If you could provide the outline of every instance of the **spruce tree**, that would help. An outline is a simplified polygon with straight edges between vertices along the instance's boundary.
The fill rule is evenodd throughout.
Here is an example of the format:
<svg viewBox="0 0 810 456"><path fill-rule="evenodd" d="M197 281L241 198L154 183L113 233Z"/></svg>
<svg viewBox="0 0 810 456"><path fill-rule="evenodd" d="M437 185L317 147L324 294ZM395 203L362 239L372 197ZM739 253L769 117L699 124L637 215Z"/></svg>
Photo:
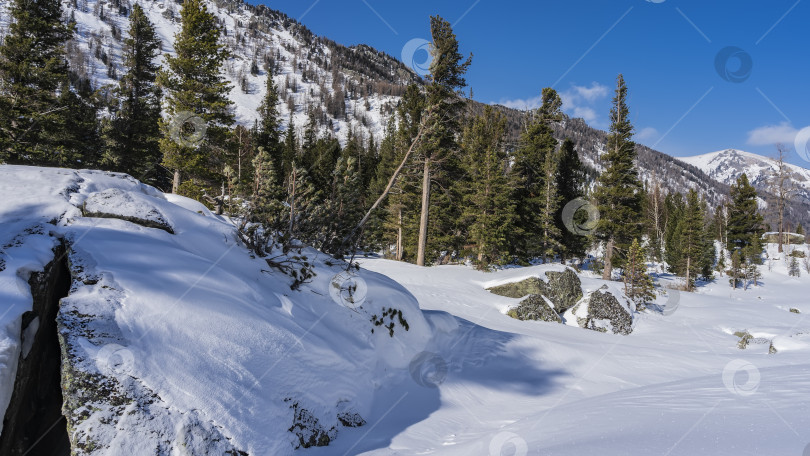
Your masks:
<svg viewBox="0 0 810 456"><path fill-rule="evenodd" d="M112 109L113 115L103 132L105 144L103 162L104 167L114 170L128 173L145 182L156 183L156 169L161 160L159 122L161 118L160 92L155 83L159 66L154 60L160 54L161 42L153 25L138 4L134 4L130 15L128 36L123 43L123 59L126 70L114 92L119 102Z"/></svg>
<svg viewBox="0 0 810 456"><path fill-rule="evenodd" d="M166 106L168 118L161 122L163 137L160 142L164 163L167 168L174 170L173 192L178 192L182 181L190 186L215 186L222 178L220 173L227 161L226 140L234 118L231 108L232 103L228 97L231 86L220 73L221 67L230 54L220 39L222 32L217 16L208 11L205 0L188 0L183 3L181 14L182 29L175 37L176 56L166 56L167 70L159 73L160 84L167 89Z"/></svg>
<svg viewBox="0 0 810 456"><path fill-rule="evenodd" d="M503 144L506 128L506 119L490 106L486 106L482 115L472 119L464 130L462 141L463 162L466 173L463 192L463 223L467 232L467 243L476 259L476 265L485 270L492 264L502 264L509 260L509 237L515 228L514 203L510 197L512 186L506 172L508 165L508 158Z"/></svg>
<svg viewBox="0 0 810 456"><path fill-rule="evenodd" d="M680 223L680 236L681 244L680 249L682 265L680 269L682 270L686 280L687 291L693 291L696 272L701 269L699 267L705 251L704 225L703 212L697 193L693 188L688 192L684 216Z"/></svg>
<svg viewBox="0 0 810 456"><path fill-rule="evenodd" d="M543 105L534 112L530 123L520 138L519 146L515 153L513 171L518 181L513 198L517 204L518 228L513 237L515 245L514 250L525 262L539 256L546 256L554 251L548 246L559 246L559 232L549 232L549 210L553 205L552 218L556 214L559 204L559 198L548 189L557 185L555 149L557 145L551 124L561 119L560 107L561 103L558 93L551 88L544 88L542 92Z"/></svg>
<svg viewBox="0 0 810 456"><path fill-rule="evenodd" d="M559 162L557 182L561 206L556 215L556 224L560 227L565 226L562 217L562 209L567 203L584 196L586 177L583 166L575 149L575 143L568 137L561 145L559 153ZM563 259L573 257L583 257L588 244L588 238L564 229L561 233Z"/></svg>
<svg viewBox="0 0 810 456"><path fill-rule="evenodd" d="M276 171L277 184L282 184L284 180L283 147L281 140L281 122L278 108L279 98L277 90L273 80L272 72L269 72L266 81L266 88L265 95L258 109L259 118L257 123L256 142L256 146L264 149L273 163L273 167Z"/></svg>
<svg viewBox="0 0 810 456"><path fill-rule="evenodd" d="M70 105L59 99L58 89L67 87L68 71L64 47L73 30L61 21L62 12L59 0L12 0L10 7L11 24L0 48L0 161L10 163L48 165L76 166L75 157L65 157L59 153L64 151L64 145L60 146L68 120L74 113L69 112Z"/></svg>
<svg viewBox="0 0 810 456"><path fill-rule="evenodd" d="M627 88L621 73L617 79L617 86L610 115L611 123L606 146L607 151L601 158L606 167L600 176L595 194L601 218L598 223L596 233L598 238L605 243L605 266L603 272L603 279L610 280L613 267L621 267L628 248L633 240L641 235L643 226L642 209L643 197L642 188L634 162L637 156L635 144L632 140L633 128L629 118L629 111L627 105Z"/></svg>
<svg viewBox="0 0 810 456"><path fill-rule="evenodd" d="M627 259L623 271L623 279L625 286L625 293L636 305L637 310L644 310L646 303L655 299L654 284L652 279L647 272L646 260L646 254L638 239L634 239L628 249Z"/></svg>
<svg viewBox="0 0 810 456"><path fill-rule="evenodd" d="M750 185L747 176L744 172L730 188L730 201L728 211L728 237L727 246L730 252L740 248L744 257L755 259L755 263L760 263L756 259L761 254L762 217L758 212L757 193L754 187Z"/></svg>
<svg viewBox="0 0 810 456"><path fill-rule="evenodd" d="M426 88L427 110L431 115L429 130L425 138L424 146L420 148L422 169L422 192L416 264L421 266L425 265L427 246L429 214L431 210L431 188L435 179L443 179L452 180L452 173L442 172L452 167L453 155L457 148L456 137L460 130L459 114L464 103L460 91L467 85L464 76L470 64L471 58L463 61L463 57L459 50L459 44L449 22L438 16L433 16L431 20L431 33L433 40L431 70ZM449 210L443 210L435 213L447 218ZM444 209L453 209L446 204Z"/></svg>

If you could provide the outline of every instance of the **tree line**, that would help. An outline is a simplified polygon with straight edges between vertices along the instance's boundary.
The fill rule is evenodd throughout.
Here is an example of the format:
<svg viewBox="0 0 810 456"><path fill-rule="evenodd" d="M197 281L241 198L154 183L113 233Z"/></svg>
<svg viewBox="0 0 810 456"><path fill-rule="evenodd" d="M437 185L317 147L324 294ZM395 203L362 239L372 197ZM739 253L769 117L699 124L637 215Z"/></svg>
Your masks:
<svg viewBox="0 0 810 456"><path fill-rule="evenodd" d="M731 253L732 286L755 273L761 251L762 219L757 209L756 192L743 175L732 188L728 203L712 210L696 192L664 194L657 180L640 181L625 79L619 74L610 114L610 128L597 179L580 160L574 140L555 140L554 132L563 118L559 93L549 87L542 90L542 106L525 113L517 143L507 140L507 118L491 106L478 111L463 93L471 57L462 55L450 24L439 16L430 17L433 61L424 83L408 85L379 142L350 131L343 146L333 136L320 134L318 114L313 110L299 135L291 117L285 126L278 109L282 99L271 70L267 72L265 94L254 126L235 125L229 84L220 71L230 55L223 41L221 24L201 0L185 0L180 12L181 28L175 38L176 55L167 57L165 69L154 63L161 47L154 26L137 4L132 7L123 52L125 66L106 116L100 116L101 102L82 79L71 76L64 49L74 25L62 21L60 4L55 0L15 0L11 6L12 24L0 48L0 159L7 163L99 168L129 173L141 180L199 200L234 217L253 251L264 256L309 245L339 257L362 251L381 251L393 258L422 265L466 261L484 269L499 265L584 259L589 248L601 246L601 255L590 263L608 279L623 278L632 297L649 300L646 261L664 262L692 288L697 277L710 277L714 269L724 270L723 257L716 258L713 240L722 241Z"/></svg>

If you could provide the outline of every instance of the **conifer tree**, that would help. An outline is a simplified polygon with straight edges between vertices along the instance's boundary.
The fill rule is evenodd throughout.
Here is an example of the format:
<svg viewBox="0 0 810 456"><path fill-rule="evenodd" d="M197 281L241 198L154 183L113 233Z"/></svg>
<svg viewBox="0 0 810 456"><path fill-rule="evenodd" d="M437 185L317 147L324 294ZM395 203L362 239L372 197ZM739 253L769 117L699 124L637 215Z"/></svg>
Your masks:
<svg viewBox="0 0 810 456"><path fill-rule="evenodd" d="M129 36L123 42L123 57L126 73L122 76L114 93L119 101L113 108L113 115L103 132L105 143L103 165L110 169L128 173L145 182L155 183L157 167L161 160L159 142L159 122L161 118L160 92L155 83L159 65L154 62L160 52L161 42L153 26L139 4L134 4L129 19Z"/></svg>
<svg viewBox="0 0 810 456"><path fill-rule="evenodd" d="M646 254L643 248L639 243L638 239L633 239L632 243L628 249L627 259L623 271L623 278L625 286L625 293L631 300L635 302L637 310L645 310L645 303L655 300L654 284L652 279L647 272L646 260Z"/></svg>
<svg viewBox="0 0 810 456"><path fill-rule="evenodd" d="M298 143L295 130L295 125L293 117L291 112L290 117L284 137L284 141L282 155L282 168L285 179L292 173L296 162L300 162Z"/></svg>
<svg viewBox="0 0 810 456"><path fill-rule="evenodd" d="M67 87L68 71L64 46L73 31L61 21L62 10L59 0L13 0L10 4L11 23L0 47L0 161L23 164L75 166L74 158L60 155L64 150L60 145L67 121L73 113L68 112L70 106L60 102L58 89Z"/></svg>
<svg viewBox="0 0 810 456"><path fill-rule="evenodd" d="M761 254L762 216L758 213L757 193L754 187L750 185L746 174L744 172L730 188L730 201L728 211L728 247L729 251L740 249L745 257L754 258L756 263L760 262L755 260Z"/></svg>
<svg viewBox="0 0 810 456"><path fill-rule="evenodd" d="M471 61L471 57L464 61L459 49L459 44L449 22L435 15L431 20L431 33L433 40L431 69L426 90L428 111L435 114L426 137L425 144L421 149L422 175L422 192L416 264L421 266L425 265L428 231L428 221L431 204L431 188L434 178L441 178L441 168L456 150L456 134L460 131L459 113L464 103L459 92L467 85L464 76Z"/></svg>
<svg viewBox="0 0 810 456"><path fill-rule="evenodd" d="M729 280L731 287L736 289L738 286L743 284L745 276L743 262L741 252L735 249L731 255L731 262L730 269L728 272Z"/></svg>
<svg viewBox="0 0 810 456"><path fill-rule="evenodd" d="M251 213L249 218L260 225L260 231L256 233L263 240L255 243L258 248L257 253L262 254L266 253L265 249L269 240L279 235L285 229L285 210L283 202L285 194L278 182L277 172L273 158L263 147L259 145L258 152L252 162L254 172L253 181L254 186L250 209Z"/></svg>
<svg viewBox="0 0 810 456"><path fill-rule="evenodd" d="M281 138L281 122L278 108L279 98L277 90L273 80L272 72L269 72L266 80L266 88L265 95L258 109L259 118L257 123L256 142L256 146L262 148L269 156L276 174L277 184L282 184L284 180L283 149Z"/></svg>
<svg viewBox="0 0 810 456"><path fill-rule="evenodd" d="M490 106L486 106L482 115L472 119L465 129L462 138L462 150L466 177L464 181L463 213L464 223L468 231L467 244L472 246L472 251L480 268L485 269L492 263L503 263L509 259L509 237L514 229L514 203L510 197L512 187L506 173L508 158L503 146L503 142L506 129L506 119Z"/></svg>
<svg viewBox="0 0 810 456"><path fill-rule="evenodd" d="M634 162L636 158L635 144L632 140L633 128L629 118L629 110L627 106L627 88L621 73L617 79L617 86L610 115L611 123L606 146L607 151L601 158L606 167L600 176L595 194L600 214L596 232L598 238L605 243L605 264L603 272L603 279L610 280L613 267L620 267L623 263L623 258L633 239L639 237L642 231L642 188Z"/></svg>
<svg viewBox="0 0 810 456"><path fill-rule="evenodd" d="M558 246L559 232L550 233L547 229L549 225L547 202L555 202L552 214L556 213L558 202L557 196L548 191L549 187L557 185L555 150L557 143L553 135L552 124L561 118L560 106L561 102L558 93L549 87L542 90L542 105L533 113L533 117L525 132L521 135L520 144L515 153L513 172L519 181L514 195L519 219L519 227L514 236L515 245L514 249L525 262L541 255L548 256L550 245ZM553 177L550 181L546 177Z"/></svg>
<svg viewBox="0 0 810 456"><path fill-rule="evenodd" d="M694 189L690 189L687 198L686 206L683 218L680 223L680 237L681 243L680 247L681 261L681 269L685 275L687 291L692 291L694 287L695 276L705 251L704 226L703 212L701 206L697 193Z"/></svg>
<svg viewBox="0 0 810 456"><path fill-rule="evenodd" d="M790 261L789 268L789 275L792 276L796 277L800 277L801 272L799 262L797 257L796 256L792 256Z"/></svg>
<svg viewBox="0 0 810 456"><path fill-rule="evenodd" d="M166 56L168 69L159 73L160 84L167 89L166 106L168 118L161 122L163 137L160 142L164 163L167 168L174 170L173 192L178 192L182 181L202 187L215 184L221 179L220 173L227 159L225 143L234 118L231 108L232 103L228 97L231 86L220 73L221 66L229 55L225 45L219 40L222 33L217 17L209 11L204 0L185 0L181 12L182 29L175 37L175 56Z"/></svg>
<svg viewBox="0 0 810 456"><path fill-rule="evenodd" d="M357 158L348 154L344 154L337 161L334 171L334 184L330 198L327 200L325 209L326 215L323 221L323 238L320 250L337 256L341 256L352 251L355 245L356 239L351 238L347 239L353 228L363 215L363 206L359 197L362 192L360 174L357 165Z"/></svg>
<svg viewBox="0 0 810 456"><path fill-rule="evenodd" d="M558 227L565 226L562 217L562 209L567 203L584 196L586 177L583 167L573 141L567 138L561 145L559 153L559 166L557 184L560 200L560 208L557 212L556 223ZM584 255L588 244L588 238L564 229L561 234L563 260L567 257L580 257Z"/></svg>

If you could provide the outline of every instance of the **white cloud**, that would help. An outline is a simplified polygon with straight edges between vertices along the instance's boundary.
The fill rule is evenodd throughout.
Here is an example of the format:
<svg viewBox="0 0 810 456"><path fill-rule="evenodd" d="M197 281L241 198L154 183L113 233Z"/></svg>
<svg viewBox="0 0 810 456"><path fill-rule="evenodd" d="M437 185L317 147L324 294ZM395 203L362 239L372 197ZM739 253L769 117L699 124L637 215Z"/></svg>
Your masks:
<svg viewBox="0 0 810 456"><path fill-rule="evenodd" d="M599 126L598 117L593 106L594 103L604 98L608 95L609 91L608 87L593 81L590 86L580 86L574 85L568 90L559 93L563 103L562 108L564 112L573 117L581 117L589 124ZM523 110L540 108L542 101L542 96L538 95L534 97L523 99L511 99L513 100L502 99L498 104L511 108Z"/></svg>
<svg viewBox="0 0 810 456"><path fill-rule="evenodd" d="M747 144L757 146L773 145L777 143L790 144L792 145L799 131L786 122L777 125L770 125L757 128L748 132L748 137Z"/></svg>
<svg viewBox="0 0 810 456"><path fill-rule="evenodd" d="M573 86L572 90L576 93L577 96L589 102L593 102L604 97L608 95L608 87L597 83L598 82L593 82L590 87L582 86Z"/></svg>
<svg viewBox="0 0 810 456"><path fill-rule="evenodd" d="M645 127L635 134L635 139L638 141L650 141L659 138L660 134L656 128L650 127Z"/></svg>
<svg viewBox="0 0 810 456"><path fill-rule="evenodd" d="M497 103L506 107L519 110L536 109L540 107L542 103L542 95L537 96L532 98L524 99L505 100L503 99Z"/></svg>
<svg viewBox="0 0 810 456"><path fill-rule="evenodd" d="M563 103L563 111L573 117L581 117L590 125L597 127L602 126L594 108L594 104L607 96L609 92L609 88L596 82L592 82L590 86L581 86L573 85L569 90L560 93Z"/></svg>

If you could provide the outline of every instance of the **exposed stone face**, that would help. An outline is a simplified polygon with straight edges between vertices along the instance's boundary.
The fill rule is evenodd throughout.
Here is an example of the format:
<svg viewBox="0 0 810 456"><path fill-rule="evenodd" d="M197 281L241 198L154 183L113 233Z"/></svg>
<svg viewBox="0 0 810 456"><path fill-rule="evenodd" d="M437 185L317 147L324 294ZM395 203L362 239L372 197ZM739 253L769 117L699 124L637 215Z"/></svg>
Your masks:
<svg viewBox="0 0 810 456"><path fill-rule="evenodd" d="M55 318L59 305L59 299L68 293L70 278L64 260L64 249L60 246L54 250L54 259L39 273L33 273L29 280L34 309L23 314L21 323L22 345L30 348L20 353L12 396L4 418L3 431L0 435L0 454L9 456L31 454L67 455L70 451L68 437L61 414L62 394L60 387L60 348L58 343Z"/></svg>
<svg viewBox="0 0 810 456"><path fill-rule="evenodd" d="M581 282L576 273L572 269L567 269L562 272L550 271L545 273L548 278L545 295L554 303L556 312L562 313L574 306L583 297Z"/></svg>
<svg viewBox="0 0 810 456"><path fill-rule="evenodd" d="M510 311L510 315L522 320L537 320L562 322L561 314L575 305L582 297L581 281L575 272L569 268L562 272L554 271L545 272L548 281L544 281L537 277L531 277L522 281L490 288L490 292L506 297L519 298L529 295L518 307ZM553 308L541 297L545 296L553 304Z"/></svg>
<svg viewBox="0 0 810 456"><path fill-rule="evenodd" d="M542 294L545 288L545 284L537 277L531 277L522 281L489 288L488 291L501 296L513 298L521 298L528 295L535 294Z"/></svg>
<svg viewBox="0 0 810 456"><path fill-rule="evenodd" d="M603 320L609 322L614 334L629 335L632 331L633 318L613 294L607 291L607 287L604 286L593 293L588 301L588 315L583 319L578 319L578 323L583 327L604 332L606 329L597 325L597 320Z"/></svg>
<svg viewBox="0 0 810 456"><path fill-rule="evenodd" d="M82 206L82 212L85 217L108 218L115 218L131 222L145 227L160 229L174 235L174 230L161 211L145 195L113 188L90 195Z"/></svg>
<svg viewBox="0 0 810 456"><path fill-rule="evenodd" d="M562 323L562 319L557 313L546 301L542 295L534 294L521 302L518 307L510 310L508 315L521 320L538 320L552 322Z"/></svg>

